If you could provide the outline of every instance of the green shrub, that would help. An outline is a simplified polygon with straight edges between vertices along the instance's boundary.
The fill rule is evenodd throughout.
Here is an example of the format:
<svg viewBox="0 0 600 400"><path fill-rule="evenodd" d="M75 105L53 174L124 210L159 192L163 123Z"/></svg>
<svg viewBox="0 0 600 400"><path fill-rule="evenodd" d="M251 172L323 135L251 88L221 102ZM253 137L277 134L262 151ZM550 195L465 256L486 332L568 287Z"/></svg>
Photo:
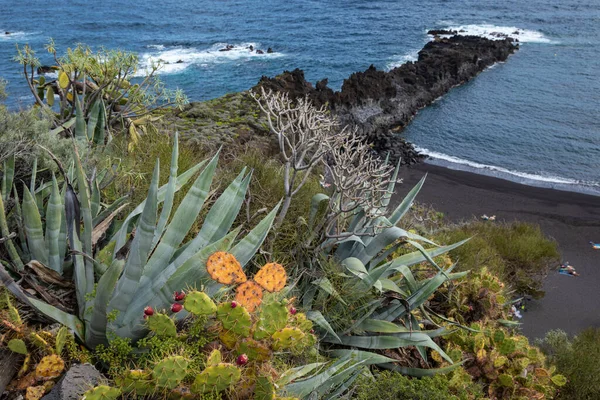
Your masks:
<svg viewBox="0 0 600 400"><path fill-rule="evenodd" d="M600 398L600 357L600 328L590 328L585 330L571 340L565 332L558 330L548 332L544 340L538 342L543 351L548 355L548 359L556 365L559 372L567 377L567 383L559 395L559 399L588 400Z"/></svg>
<svg viewBox="0 0 600 400"><path fill-rule="evenodd" d="M394 399L411 400L438 400L471 399L483 398L480 388L473 383L466 388L456 388L452 387L447 377L443 375L439 375L432 377L426 377L418 379L414 378L409 378L397 372L385 371L375 374L375 381L363 377L356 386L355 399L360 400L390 400Z"/></svg>
<svg viewBox="0 0 600 400"><path fill-rule="evenodd" d="M556 242L547 238L538 226L526 223L517 222L508 224L499 224L476 221L440 232L435 238L438 242L447 243L453 243L473 236L470 241L451 252L451 257L459 261L458 266L459 270L468 270L477 271L483 267L487 268L519 292L537 297L543 296L541 289L541 277L547 273L548 267L559 261L559 254Z"/></svg>

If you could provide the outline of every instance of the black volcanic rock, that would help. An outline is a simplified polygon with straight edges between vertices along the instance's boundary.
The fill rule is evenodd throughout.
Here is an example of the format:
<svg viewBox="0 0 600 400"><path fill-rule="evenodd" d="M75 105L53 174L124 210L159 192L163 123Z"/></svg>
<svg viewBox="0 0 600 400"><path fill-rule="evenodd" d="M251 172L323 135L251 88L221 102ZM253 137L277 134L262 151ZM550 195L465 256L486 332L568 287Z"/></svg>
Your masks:
<svg viewBox="0 0 600 400"><path fill-rule="evenodd" d="M388 72L377 70L372 64L366 71L354 73L344 80L341 91L335 92L327 87L327 80L319 81L315 87L305 80L304 74L302 70L287 71L273 78L262 77L257 86L287 92L293 98L308 96L317 107L327 103L344 125L356 126L377 151L384 153L391 152L392 159L402 158L403 163L410 164L417 161L420 157L411 145L402 139L398 134L412 119L418 110L430 104L436 99L446 93L453 87L466 82L488 67L498 62L504 61L519 47L509 39L491 40L476 36L454 36L447 39L437 39L426 44L419 53L417 62L408 62Z"/></svg>

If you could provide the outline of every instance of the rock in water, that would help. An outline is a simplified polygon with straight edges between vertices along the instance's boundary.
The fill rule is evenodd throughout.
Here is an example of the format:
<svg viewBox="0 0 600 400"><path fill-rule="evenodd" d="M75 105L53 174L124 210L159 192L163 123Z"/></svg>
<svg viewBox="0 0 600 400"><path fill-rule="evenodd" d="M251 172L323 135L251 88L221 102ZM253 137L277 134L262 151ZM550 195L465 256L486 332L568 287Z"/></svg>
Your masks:
<svg viewBox="0 0 600 400"><path fill-rule="evenodd" d="M41 399L44 400L79 400L86 391L95 386L102 380L106 379L95 367L90 364L77 364L72 366L48 394Z"/></svg>
<svg viewBox="0 0 600 400"><path fill-rule="evenodd" d="M344 81L341 91L335 92L327 87L326 79L317 83L316 88L305 80L303 70L286 71L275 78L262 77L257 85L270 89L288 92L291 98L308 96L318 108L327 103L344 125L356 126L377 151L384 156L389 152L392 160L402 159L402 164L411 164L424 158L415 151L413 146L397 135L414 117L419 109L431 104L434 100L448 92L451 88L466 82L491 65L505 60L518 49L518 45L513 43L511 39L493 40L476 36L455 36L430 42L420 51L416 62L408 62L388 72L377 70L373 65L363 72L354 73Z"/></svg>

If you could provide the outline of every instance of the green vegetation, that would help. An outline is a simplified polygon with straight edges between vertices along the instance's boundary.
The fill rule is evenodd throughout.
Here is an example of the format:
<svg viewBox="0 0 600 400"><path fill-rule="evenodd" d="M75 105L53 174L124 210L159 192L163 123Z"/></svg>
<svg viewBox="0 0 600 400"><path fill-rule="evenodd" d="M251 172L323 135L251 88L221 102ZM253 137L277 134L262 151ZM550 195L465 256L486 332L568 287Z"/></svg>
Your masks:
<svg viewBox="0 0 600 400"><path fill-rule="evenodd" d="M418 379L411 379L397 372L387 371L383 371L375 374L373 378L361 378L357 384L354 398L357 400L429 400L433 399L440 400L451 400L484 399L482 391L476 384L470 384L466 387L454 387L452 382L444 375L439 375L432 377L425 377Z"/></svg>
<svg viewBox="0 0 600 400"><path fill-rule="evenodd" d="M468 243L452 251L451 256L460 261L458 268L462 270L471 270L476 271L483 267L487 267L491 272L497 275L519 293L540 297L544 295L541 289L541 279L546 276L549 269L557 264L559 260L559 255L556 242L550 240L544 235L539 227L527 223L495 224L480 222L471 222L454 228L446 229L435 235L435 241L443 243L451 243L471 237Z"/></svg>
<svg viewBox="0 0 600 400"><path fill-rule="evenodd" d="M600 357L600 329L590 327L571 339L565 332L558 330L548 332L543 340L539 340L537 343L547 356L550 361L555 364L559 372L567 378L567 382L560 392L559 399L588 400L600 398L600 365L598 361Z"/></svg>

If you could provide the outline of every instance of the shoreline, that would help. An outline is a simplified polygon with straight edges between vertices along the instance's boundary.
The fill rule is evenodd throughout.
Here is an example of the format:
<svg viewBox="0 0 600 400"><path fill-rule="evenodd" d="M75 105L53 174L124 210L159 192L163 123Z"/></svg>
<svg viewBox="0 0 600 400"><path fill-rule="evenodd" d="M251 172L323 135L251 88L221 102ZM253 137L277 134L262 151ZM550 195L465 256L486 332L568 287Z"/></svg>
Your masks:
<svg viewBox="0 0 600 400"><path fill-rule="evenodd" d="M600 297L597 292L600 285L600 251L592 249L588 241L600 241L600 197L592 195L526 185L499 178L422 163L401 169L400 176L403 180L396 193L396 201L401 200L426 172L429 176L415 201L432 205L436 210L444 213L446 219L451 222L459 222L476 218L483 214L495 214L499 221L511 222L516 220L538 224L546 235L557 241L563 262L568 261L580 272L580 277L565 276L551 270L544 281L543 288L547 293L542 299L529 301L522 320L522 332L531 339L542 337L551 329L562 329L571 335L591 326L600 326Z"/></svg>

